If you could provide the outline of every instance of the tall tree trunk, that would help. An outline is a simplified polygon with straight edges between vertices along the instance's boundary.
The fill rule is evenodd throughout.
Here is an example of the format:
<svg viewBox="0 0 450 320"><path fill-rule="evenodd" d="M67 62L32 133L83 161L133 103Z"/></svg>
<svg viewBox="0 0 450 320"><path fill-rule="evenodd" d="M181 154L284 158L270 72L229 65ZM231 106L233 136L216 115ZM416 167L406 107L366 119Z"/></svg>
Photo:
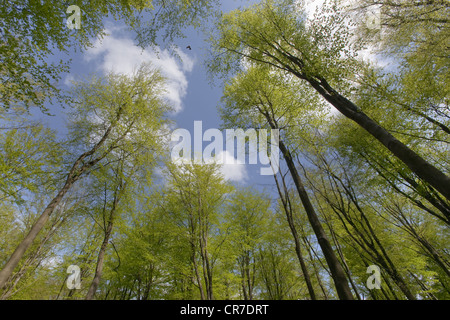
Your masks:
<svg viewBox="0 0 450 320"><path fill-rule="evenodd" d="M197 196L198 204L198 210L199 228L200 234L199 238L200 250L202 260L204 277L206 288L207 300L213 300L212 270L212 266L209 260L208 249L207 250L208 244L208 216L204 213L203 206L202 198L200 192L198 192L198 198Z"/></svg>
<svg viewBox="0 0 450 320"><path fill-rule="evenodd" d="M197 283L199 288L201 301L202 300L206 300L203 287L201 278L199 272L197 264L195 257L195 251L192 256L193 262L193 266L196 278Z"/></svg>
<svg viewBox="0 0 450 320"><path fill-rule="evenodd" d="M327 224L330 230L330 231L332 238L337 250L342 262L345 271L348 276L349 281L354 292L358 300L361 300L358 290L358 289L352 278L351 273L340 245L335 233L332 225L327 222Z"/></svg>
<svg viewBox="0 0 450 320"><path fill-rule="evenodd" d="M354 298L349 287L345 273L339 261L336 256L325 232L316 213L302 182L290 153L282 141L280 141L279 144L280 149L285 159L303 205L307 214L308 219L318 240L320 246L329 267L339 298L343 300L353 300Z"/></svg>
<svg viewBox="0 0 450 320"><path fill-rule="evenodd" d="M200 242L200 246L202 262L203 266L204 278L206 285L206 295L208 300L213 300L213 296L212 275L212 270L211 265L209 259L207 247L207 240L205 234L202 235L202 239Z"/></svg>
<svg viewBox="0 0 450 320"><path fill-rule="evenodd" d="M41 215L34 224L27 235L17 247L3 268L0 272L0 290L4 287L12 274L15 268L19 263L26 251L30 246L44 226L55 209L61 202L64 197L73 185L80 177L84 173L100 161L112 150L111 146L105 153L84 164L84 160L95 153L105 142L112 130L114 124L111 124L107 129L102 137L96 145L90 150L84 153L76 160L67 176L65 184L44 210ZM120 119L121 113L119 109L116 122ZM122 138L121 136L118 140Z"/></svg>
<svg viewBox="0 0 450 320"><path fill-rule="evenodd" d="M319 270L314 262L314 257L311 251L310 244L307 239L306 235L302 234L302 239L306 247L307 252L314 270L315 275L317 279L319 286L320 287L323 294L324 300L328 300L328 294L325 289L324 285L323 285Z"/></svg>
<svg viewBox="0 0 450 320"><path fill-rule="evenodd" d="M17 266L27 250L31 245L39 233L43 228L48 220L51 214L59 203L61 202L64 196L71 187L76 180L75 178L69 177L66 182L63 188L59 191L57 195L49 204L44 210L40 217L36 221L27 235L17 247L3 268L0 272L0 289L5 287L16 266Z"/></svg>
<svg viewBox="0 0 450 320"><path fill-rule="evenodd" d="M382 127L358 108L354 103L341 95L329 85L325 79L319 77L319 80L308 78L306 80L329 102L340 112L345 116L358 124L386 147L413 172L419 177L428 183L449 200L450 200L450 178L441 171L428 162L412 150L389 133L386 129ZM296 73L303 79L306 79L303 75Z"/></svg>
<svg viewBox="0 0 450 320"><path fill-rule="evenodd" d="M190 236L191 250L192 250L191 255L194 271L197 283L200 293L201 300L206 300L205 296L201 278L199 272L196 257L196 230L194 222L194 219L192 211L190 211L188 219L189 219L190 232Z"/></svg>
<svg viewBox="0 0 450 320"><path fill-rule="evenodd" d="M311 300L316 300L316 296L311 281L310 276L308 271L301 251L301 247L299 238L297 230L294 223L292 212L292 208L290 204L289 196L288 192L283 175L281 175L282 180L283 184L284 196L281 190L277 177L274 175L275 180L278 192L283 205L287 220L292 234L294 238L295 245L295 249L302 271L308 290Z"/></svg>
<svg viewBox="0 0 450 320"><path fill-rule="evenodd" d="M253 291L254 275L254 271L253 269L253 274L251 273L250 266L250 262L251 260L250 255L250 251L246 250L241 256L239 259L240 260L241 282L242 289L244 298L244 300L253 300ZM253 267L255 267L255 264L253 264Z"/></svg>
<svg viewBox="0 0 450 320"><path fill-rule="evenodd" d="M44 250L44 246L59 229L66 220L68 216L66 215L54 221L41 241L38 246L25 261L19 269L10 279L10 285L5 285L5 291L0 295L0 300L7 300L14 293L14 289L19 282L22 278L28 271L32 265L36 264L36 260L38 265L40 264L45 255ZM61 208L61 212L65 211Z"/></svg>
<svg viewBox="0 0 450 320"><path fill-rule="evenodd" d="M109 241L111 236L116 216L119 203L121 198L125 191L127 187L127 183L124 179L123 175L124 157L118 163L117 169L114 170L115 174L115 179L117 179L117 183L114 187L114 192L112 204L111 208L109 212L108 222L105 228L105 233L103 241L98 255L95 274L87 294L85 298L87 300L92 300L94 297L100 282L102 276L104 263L104 259ZM105 195L105 204L103 210L103 217L105 217L106 205L107 200ZM140 283L139 288L140 290Z"/></svg>
<svg viewBox="0 0 450 320"><path fill-rule="evenodd" d="M114 192L114 196L112 206L109 215L108 223L105 230L105 234L98 256L95 273L94 277L87 294L85 298L87 300L92 300L94 297L100 282L102 275L104 263L104 259L106 252L108 243L111 236L112 232L117 211L117 207L124 192L126 188L126 182L124 184L121 176L119 183ZM123 165L123 163L120 164Z"/></svg>
<svg viewBox="0 0 450 320"><path fill-rule="evenodd" d="M254 285L255 269L255 264L253 264L253 273L251 273L250 268L250 263L251 259L250 257L250 253L248 250L246 258L246 273L248 289L248 296L249 300L253 300L253 289Z"/></svg>
<svg viewBox="0 0 450 320"><path fill-rule="evenodd" d="M358 218L351 218L347 209L343 206L339 208L333 206L331 200L329 200L325 194L324 196L330 204L332 208L341 219L344 219L354 228L350 231L346 226L345 228L351 238L356 239L354 235L355 233L359 237L361 241L356 241L361 247L364 250L369 254L382 266L409 300L416 300L415 296L412 294L403 278L398 271L395 265L390 258L372 227L364 211L359 204L351 186L346 187L343 181L332 173L332 178L341 184L344 190L343 192L338 188L336 193L341 197L340 203L343 203L342 194L345 194L350 202L353 203L359 214ZM341 212L344 218L340 217L339 212ZM377 248L378 245L379 251Z"/></svg>
<svg viewBox="0 0 450 320"><path fill-rule="evenodd" d="M247 293L245 282L244 276L241 281L243 283L241 283L244 299L245 300L249 300Z"/></svg>
<svg viewBox="0 0 450 320"><path fill-rule="evenodd" d="M109 221L108 224L102 244L100 249L97 261L95 273L93 280L90 286L87 294L85 298L87 300L92 300L94 297L100 282L102 275L103 267L104 263L104 259L106 252L107 246L109 242L110 237L112 233L113 225L113 221Z"/></svg>
<svg viewBox="0 0 450 320"><path fill-rule="evenodd" d="M306 191L303 184L291 154L281 139L280 138L279 145L280 150L283 155L287 165L308 218L329 267L330 268L331 276L334 282L337 293L340 299L345 300L354 300L354 298L349 287L345 273L339 261L336 256L325 232ZM277 123L268 111L258 108L260 113L264 116L272 129L279 129ZM271 108L271 102L269 101L269 105Z"/></svg>

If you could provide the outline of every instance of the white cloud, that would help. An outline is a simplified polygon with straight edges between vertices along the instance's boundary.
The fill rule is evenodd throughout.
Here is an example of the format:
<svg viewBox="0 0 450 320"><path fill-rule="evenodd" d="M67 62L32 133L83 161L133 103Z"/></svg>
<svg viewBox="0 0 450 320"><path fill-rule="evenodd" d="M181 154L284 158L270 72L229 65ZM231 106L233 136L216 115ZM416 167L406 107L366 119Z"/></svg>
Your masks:
<svg viewBox="0 0 450 320"><path fill-rule="evenodd" d="M72 82L75 81L75 77L72 75L70 74L66 76L64 80L64 85L68 86L69 87L73 86L72 85Z"/></svg>
<svg viewBox="0 0 450 320"><path fill-rule="evenodd" d="M214 162L218 164L220 168L220 172L223 176L225 180L233 181L237 182L241 182L245 181L248 177L245 163L243 163L237 159L233 157L233 155L227 151L220 151L215 157L206 159L202 163L206 165ZM192 159L181 157L180 158L172 159L172 162L179 166L180 170L184 171L183 166L188 165L193 163Z"/></svg>
<svg viewBox="0 0 450 320"><path fill-rule="evenodd" d="M166 98L174 107L176 113L183 109L182 100L187 93L188 81L186 77L186 73L192 71L194 66L194 61L187 55L180 51L177 52L181 59L181 61L177 59L166 50L157 52L135 46L132 40L127 38L117 38L113 36L108 36L103 39L96 39L93 47L88 50L85 55L85 60L89 62L101 58L103 58L99 68L105 72L113 71L118 73L131 74L142 62L151 62L153 66L159 68L168 81Z"/></svg>
<svg viewBox="0 0 450 320"><path fill-rule="evenodd" d="M246 165L233 157L228 151L223 151L218 154L218 159L223 159L223 165L221 165L221 171L225 179L231 181L241 182L247 179Z"/></svg>

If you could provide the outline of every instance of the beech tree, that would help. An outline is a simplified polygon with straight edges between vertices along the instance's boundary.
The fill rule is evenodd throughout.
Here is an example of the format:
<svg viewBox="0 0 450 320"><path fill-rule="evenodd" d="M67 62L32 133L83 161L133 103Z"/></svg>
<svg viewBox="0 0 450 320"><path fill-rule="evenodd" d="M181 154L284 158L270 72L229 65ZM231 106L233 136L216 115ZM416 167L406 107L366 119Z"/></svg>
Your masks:
<svg viewBox="0 0 450 320"><path fill-rule="evenodd" d="M236 76L225 89L224 96L225 105L223 113L225 121L234 125L242 124L242 122L247 121L247 126L255 125L255 127L268 127L272 129L280 129L293 124L289 122L299 118L295 117L304 109L300 96L292 91L292 86L288 85L280 74L270 74L267 68L254 67ZM282 137L279 142L279 148L285 160L311 225L314 231L331 272L340 299L353 299L345 274L325 232L303 183L296 166L293 154L286 141ZM239 124L231 122L238 117ZM309 101L307 105L313 101Z"/></svg>
<svg viewBox="0 0 450 320"><path fill-rule="evenodd" d="M150 64L143 64L131 75L113 73L73 84L72 91L61 93L58 82L71 63L49 62L53 53L83 51L104 34L104 23L120 20L136 36L135 41L140 47L179 54L174 43L190 27L198 27L203 18L213 18L216 0L132 0L104 2L73 1L81 10L81 29L70 30L65 24L67 2L17 0L6 2L0 10L0 279L0 299L113 300L241 300L273 299L444 300L450 297L450 256L448 251L450 215L448 187L450 116L449 112L448 1L357 0L347 7L348 1L328 0L315 14L305 15L305 0L266 0L228 13L216 15L215 28L209 25L211 57L206 60L210 75L224 78L223 95L218 109L224 128L279 129L279 142L270 148L279 148L282 157L275 174L262 186L247 166L249 180L226 181L224 171L232 168L213 163L200 163L170 159L171 108L166 99L166 80ZM67 111L66 124L62 131L49 129L40 118L50 97L58 97ZM369 284L368 266L380 268L380 288L373 289ZM364 13L380 7L380 26L368 25ZM80 287L70 287L69 265L80 267ZM372 55L359 55L361 49L370 49Z"/></svg>
<svg viewBox="0 0 450 320"><path fill-rule="evenodd" d="M212 243L211 239L215 232L222 205L225 200L225 196L229 189L220 173L216 164L203 165L186 163L178 163L177 165L169 164L168 168L170 175L169 203L166 212L171 214L176 224L181 227L181 231L189 247L191 262L197 286L202 300L214 300L214 295L214 270L215 262L218 257L218 248L220 244Z"/></svg>
<svg viewBox="0 0 450 320"><path fill-rule="evenodd" d="M133 77L111 74L104 79L100 78L94 78L91 83L79 83L75 90L78 99L73 107L71 130L74 148L73 152L81 152L69 169L64 183L36 221L27 235L16 249L0 272L0 287L4 286L25 252L45 225L49 217L67 193L78 180L87 175L100 165L108 166L107 157L119 150L136 155L144 151L149 152L162 133L163 115L169 109L162 100L163 80L159 72L153 69L148 65L142 65Z"/></svg>
<svg viewBox="0 0 450 320"><path fill-rule="evenodd" d="M124 159L119 158L117 164L111 168L111 174L105 174L106 178L113 182L109 185L108 181L100 181L105 184L102 191L104 197L102 203L98 201L102 207L101 208L102 228L104 235L97 258L97 261L94 276L86 296L85 300L92 300L95 295L103 273L103 268L108 244L113 234L113 229L120 213L120 209L121 201L127 189L128 179L132 178L124 173ZM97 203L94 200L91 204ZM99 187L97 190L101 190Z"/></svg>
<svg viewBox="0 0 450 320"><path fill-rule="evenodd" d="M265 195L257 191L249 188L243 189L237 188L229 198L228 204L225 210L225 222L223 228L227 229L229 233L227 241L231 244L229 249L221 255L230 255L235 258L235 266L238 270L242 295L243 300L252 300L256 298L256 292L257 288L259 251L264 241L265 233L269 231L270 213L269 209L270 203L269 199L265 199Z"/></svg>
<svg viewBox="0 0 450 320"><path fill-rule="evenodd" d="M214 49L214 55L211 59L209 67L212 72L225 73L242 68L242 60L264 65L286 72L308 84L313 90L345 116L359 125L389 150L413 172L448 199L450 199L450 178L438 167L432 164L395 137L365 113L363 109L351 100L352 87L351 83L358 69L358 64L354 56L358 47L352 46L349 38L351 34L344 22L344 16L338 12L338 1L329 7L325 6L324 14L311 21L305 20L295 1L281 1L267 0L246 9L225 14L217 24L217 31L210 41Z"/></svg>
<svg viewBox="0 0 450 320"><path fill-rule="evenodd" d="M294 210L291 201L288 188L285 180L285 176L281 172L281 183L280 183L276 174L274 177L282 206L286 215L287 221L293 237L295 242L295 249L302 271L308 290L311 300L316 300L316 294L313 287L307 266L306 267L304 256L302 252L301 245L300 236L294 221L293 210Z"/></svg>

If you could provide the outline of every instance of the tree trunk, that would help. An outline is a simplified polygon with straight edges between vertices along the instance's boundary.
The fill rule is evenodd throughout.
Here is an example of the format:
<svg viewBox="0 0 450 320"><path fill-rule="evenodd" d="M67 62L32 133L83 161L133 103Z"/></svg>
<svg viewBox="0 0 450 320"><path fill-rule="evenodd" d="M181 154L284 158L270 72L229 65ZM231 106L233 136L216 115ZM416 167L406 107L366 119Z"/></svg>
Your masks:
<svg viewBox="0 0 450 320"><path fill-rule="evenodd" d="M109 215L108 223L105 229L105 235L99 253L97 261L95 275L87 294L84 300L92 300L94 297L100 282L102 275L104 263L104 259L106 252L108 243L111 236L112 232L117 211L117 208L121 198L125 191L127 185L126 181L124 184L123 178L116 172L116 178L119 178L118 184L115 187L113 200ZM121 173L123 170L123 162L119 163Z"/></svg>
<svg viewBox="0 0 450 320"><path fill-rule="evenodd" d="M209 260L208 249L207 250L208 244L208 218L207 214L204 214L202 199L200 192L198 194L198 211L199 229L200 233L199 238L200 252L202 260L203 270L206 287L207 300L213 300L212 272L212 268L211 264Z"/></svg>
<svg viewBox="0 0 450 320"><path fill-rule="evenodd" d="M311 300L316 300L316 296L311 281L310 276L305 263L302 255L300 242L297 230L294 223L290 204L288 191L285 183L283 175L281 175L284 189L284 197L283 195L276 176L275 174L274 176L278 192L282 201L283 206L290 229L292 234L294 238L295 245L295 249L302 271L308 290Z"/></svg>
<svg viewBox="0 0 450 320"><path fill-rule="evenodd" d="M310 245L305 235L303 233L302 238L302 239L306 247L306 249L310 258L311 263L313 267L315 275L317 279L319 286L320 287L323 294L324 300L328 300L328 295L322 282L321 278L320 273L316 265L316 263L314 263L314 257L311 251Z"/></svg>
<svg viewBox="0 0 450 320"><path fill-rule="evenodd" d="M17 272L13 276L9 278L10 286L5 285L5 291L0 295L0 300L7 300L14 293L14 289L21 279L27 273L29 268L38 260L38 266L46 254L43 255L44 247L47 242L56 232L66 220L67 215L59 218L52 224L37 248L31 254L25 261Z"/></svg>
<svg viewBox="0 0 450 320"><path fill-rule="evenodd" d="M251 273L250 268L250 252L247 252L246 261L246 270L247 276L248 292L248 296L249 300L253 300L253 290L255 271L253 267L253 274ZM255 267L254 263L253 266L254 267Z"/></svg>
<svg viewBox="0 0 450 320"><path fill-rule="evenodd" d="M91 284L87 294L85 298L87 300L91 300L93 299L99 285L102 274L104 262L104 258L106 253L107 246L109 242L110 237L112 233L113 225L114 224L112 220L111 219L108 223L107 230L106 228L104 239L101 246L98 257L96 267L94 278Z"/></svg>
<svg viewBox="0 0 450 320"><path fill-rule="evenodd" d="M322 78L318 81L314 79L306 79L319 93L339 111L345 116L358 124L386 147L413 172L422 179L427 182L450 201L450 178L438 169L429 163L416 153L389 133L389 132L374 121L363 112L352 102L338 93Z"/></svg>
<svg viewBox="0 0 450 320"><path fill-rule="evenodd" d="M244 299L245 300L253 300L253 291L255 264L253 264L253 275L250 269L250 262L251 260L250 255L250 251L246 250L241 256L240 259L239 257L240 262L241 279L242 277L241 283Z"/></svg>
<svg viewBox="0 0 450 320"><path fill-rule="evenodd" d="M206 300L203 288L202 282L198 269L197 263L195 257L195 251L192 256L193 261L193 265L196 278L200 293L200 296L201 300Z"/></svg>
<svg viewBox="0 0 450 320"><path fill-rule="evenodd" d="M328 223L328 221L327 220L327 224L330 230L332 239L335 245L342 262L345 271L348 276L349 281L352 288L356 296L357 300L361 300L357 287L352 278L351 273L340 245L333 228L332 224Z"/></svg>
<svg viewBox="0 0 450 320"><path fill-rule="evenodd" d="M290 152L281 140L279 144L280 149L285 159L303 205L307 214L308 219L313 229L328 265L338 294L339 298L343 300L353 300L354 298L349 287L345 273L339 261L334 253L333 249L323 228L317 215L306 191L293 161Z"/></svg>
<svg viewBox="0 0 450 320"><path fill-rule="evenodd" d="M207 240L205 235L203 233L202 238L203 240L200 241L200 245L201 255L203 267L204 277L206 285L206 290L207 300L213 300L213 296L212 275L212 270L211 265L209 259L207 247Z"/></svg>
<svg viewBox="0 0 450 320"><path fill-rule="evenodd" d="M327 263L330 269L331 275L335 285L337 293L340 299L345 300L354 300L354 298L349 287L345 273L339 261L336 256L325 232L316 213L308 195L305 189L290 152L287 148L282 140L280 138L279 147L283 155L289 170L310 223L316 236ZM272 129L279 129L276 123L269 113L266 111L259 109L259 111L266 119Z"/></svg>
<svg viewBox="0 0 450 320"><path fill-rule="evenodd" d="M18 264L27 250L30 246L38 234L42 229L55 209L61 202L63 198L73 185L80 177L84 173L104 158L108 152L112 150L112 146L102 155L86 163L82 162L88 157L94 154L105 142L112 130L113 124L111 124L107 129L102 137L96 145L90 150L84 153L76 160L67 176L66 182L63 187L44 210L27 235L17 247L3 268L0 272L0 290L4 287ZM117 116L117 122L120 118L120 109Z"/></svg>
<svg viewBox="0 0 450 320"><path fill-rule="evenodd" d="M6 286L8 280L12 274L15 268L19 263L26 251L31 245L38 234L43 228L48 220L51 214L59 203L61 202L64 196L71 187L76 180L75 178L69 177L63 188L59 191L57 195L49 204L38 219L34 224L29 232L19 245L17 247L3 268L0 272L0 290Z"/></svg>
<svg viewBox="0 0 450 320"><path fill-rule="evenodd" d="M201 300L205 300L205 296L203 288L202 281L200 276L196 259L196 237L195 233L196 233L193 215L190 211L189 216L190 234L191 253L191 257L193 265L195 275L200 293Z"/></svg>

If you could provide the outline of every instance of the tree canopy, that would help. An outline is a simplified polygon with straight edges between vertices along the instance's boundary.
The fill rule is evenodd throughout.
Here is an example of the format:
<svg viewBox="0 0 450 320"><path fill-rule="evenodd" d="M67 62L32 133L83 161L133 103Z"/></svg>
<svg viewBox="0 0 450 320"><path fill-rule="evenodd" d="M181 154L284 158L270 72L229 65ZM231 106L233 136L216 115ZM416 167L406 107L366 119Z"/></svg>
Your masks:
<svg viewBox="0 0 450 320"><path fill-rule="evenodd" d="M448 1L356 0L351 2L328 0L312 14L305 1L283 0L255 0L229 12L221 12L216 1L74 1L81 10L82 29L68 29L63 20L68 18L66 2L20 0L4 2L0 12L0 299L103 300L446 300L450 298L450 261L449 252L450 198L449 19ZM187 58L176 49L176 40L204 22L208 55L204 58L207 74L222 85L217 111L222 127L279 131L277 144L266 135L259 135L260 155L262 142L280 150L279 169L262 186L254 176L235 182L226 174L245 164L203 163L171 159L172 131L177 125L168 94L174 94L163 63L159 67L146 60L131 73L99 73L73 83L70 90L61 90L61 80L71 61L52 61L53 54L82 52L94 44L96 38L106 37L105 24L108 19L127 27L135 38L133 43L144 50L156 50L165 43L169 57ZM46 121L48 99L56 97L65 116L60 129L50 127ZM380 11L380 24L374 28L364 17L375 9ZM250 158L252 138L243 142ZM225 150L214 150L216 156L225 154ZM38 111L42 119L29 111Z"/></svg>

